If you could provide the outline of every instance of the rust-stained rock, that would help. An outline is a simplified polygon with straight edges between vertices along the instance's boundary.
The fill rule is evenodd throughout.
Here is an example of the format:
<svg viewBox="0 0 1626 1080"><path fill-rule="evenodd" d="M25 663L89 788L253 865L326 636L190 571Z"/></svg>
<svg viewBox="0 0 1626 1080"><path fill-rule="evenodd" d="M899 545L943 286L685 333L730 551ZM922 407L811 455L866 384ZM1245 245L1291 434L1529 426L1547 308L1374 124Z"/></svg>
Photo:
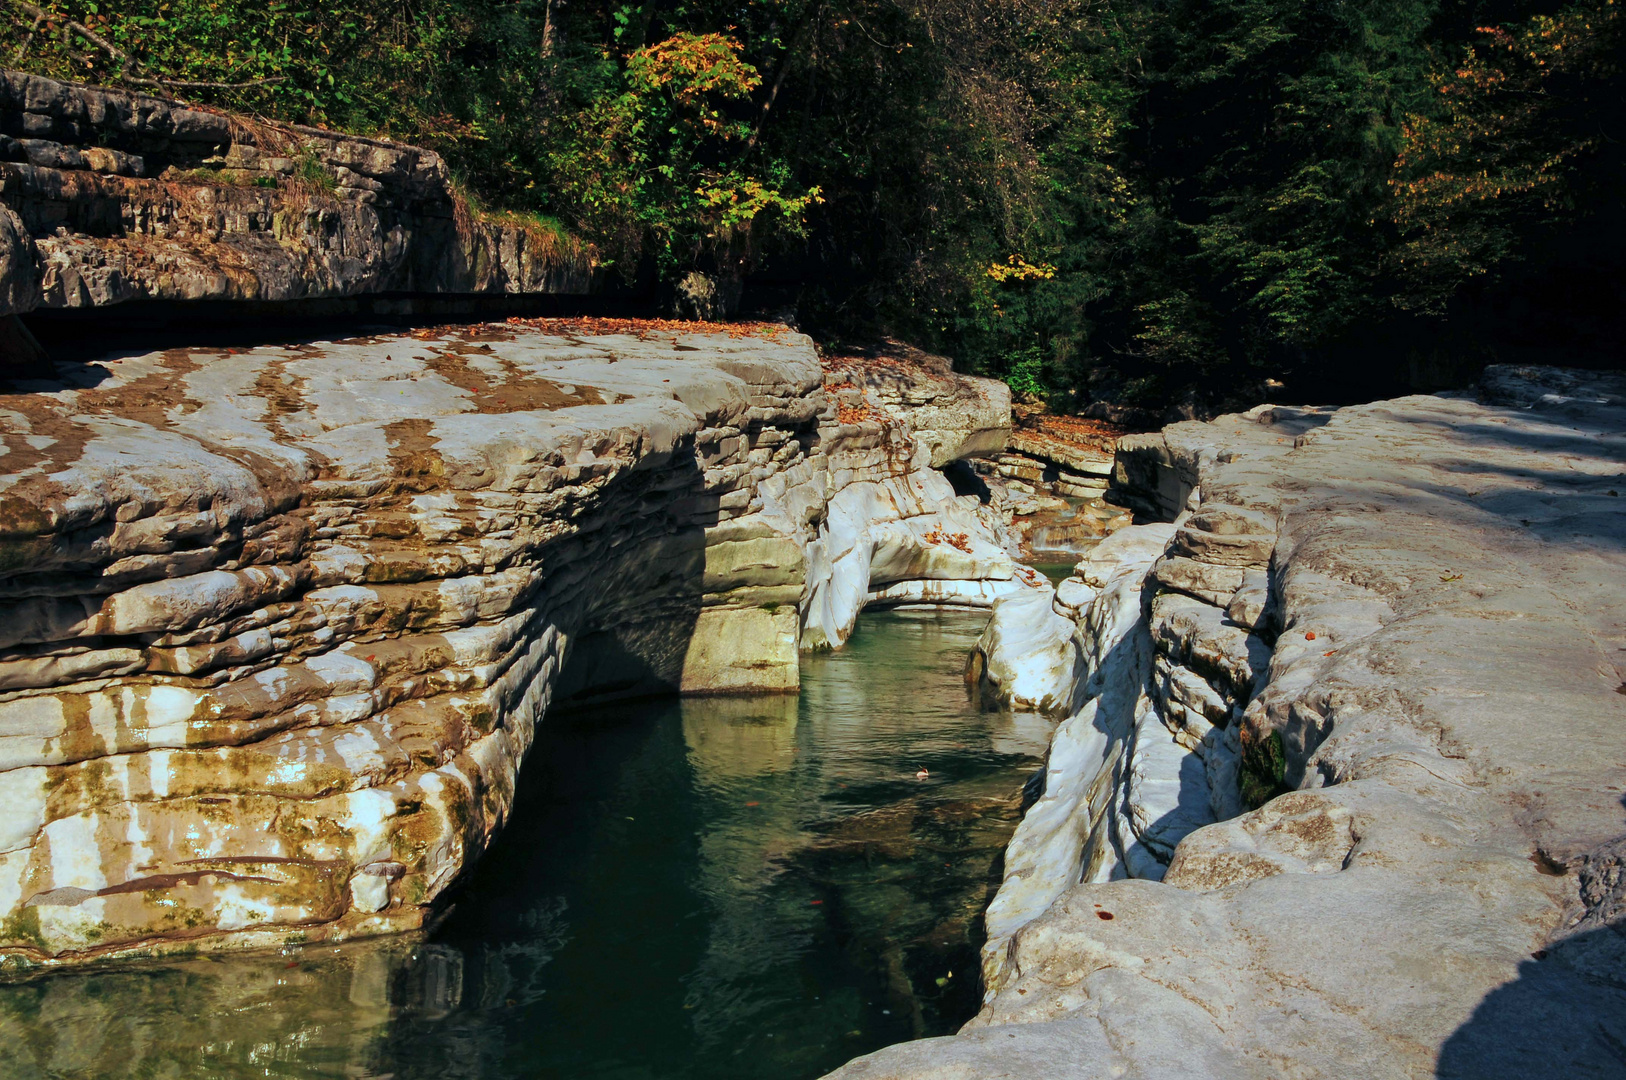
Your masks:
<svg viewBox="0 0 1626 1080"><path fill-rule="evenodd" d="M873 590L921 583L922 599L955 602L1015 588L997 517L972 496L956 497L901 412L844 424L833 414L812 342L784 330L757 337L699 333L587 336L509 323L281 347L175 350L61 369L70 381L7 395L0 415L0 972L191 949L333 940L417 928L503 824L535 726L550 708L657 690L710 693L796 689L799 645L839 645Z"/></svg>

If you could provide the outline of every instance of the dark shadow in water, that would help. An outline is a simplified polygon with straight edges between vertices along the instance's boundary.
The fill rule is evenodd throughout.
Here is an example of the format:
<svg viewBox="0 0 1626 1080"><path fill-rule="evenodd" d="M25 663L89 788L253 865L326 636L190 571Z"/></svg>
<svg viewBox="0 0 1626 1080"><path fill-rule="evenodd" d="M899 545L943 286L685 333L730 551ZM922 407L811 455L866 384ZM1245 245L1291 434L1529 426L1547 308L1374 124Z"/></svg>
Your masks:
<svg viewBox="0 0 1626 1080"><path fill-rule="evenodd" d="M275 955L206 957L0 987L0 1078L392 1077L396 1080L579 1078L810 1080L858 1055L899 1040L953 1031L977 1009L981 919L1020 807L1020 789L1042 756L1052 725L1041 717L976 712L965 699L961 666L985 616L901 611L865 616L849 649L806 659L802 696L628 702L578 711L546 722L526 764L513 818L431 938L289 949Z"/></svg>
<svg viewBox="0 0 1626 1080"><path fill-rule="evenodd" d="M1017 792L1049 735L1043 719L979 716L965 701L959 664L981 627L981 616L898 613L866 617L859 637L841 653L807 659L803 696L651 702L574 712L545 735L512 824L477 872L436 941L469 957L464 996L484 1000L435 1025L393 1025L379 1058L399 1076L814 1077L863 1052L898 1040L953 1031L977 1010L980 918L1017 812ZM527 997L505 998L488 987L511 982L518 957L530 957ZM545 911L547 935L528 953L531 917ZM463 1056L449 1060L441 1048L449 1038ZM913 776L922 765L937 779L923 783ZM507 951L500 969L486 958Z"/></svg>

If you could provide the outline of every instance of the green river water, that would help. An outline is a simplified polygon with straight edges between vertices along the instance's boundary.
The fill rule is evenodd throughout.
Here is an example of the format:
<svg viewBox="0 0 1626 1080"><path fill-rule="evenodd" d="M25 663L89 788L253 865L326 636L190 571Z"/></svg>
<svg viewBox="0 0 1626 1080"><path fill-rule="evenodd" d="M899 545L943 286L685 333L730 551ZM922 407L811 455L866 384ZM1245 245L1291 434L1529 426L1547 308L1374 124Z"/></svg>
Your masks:
<svg viewBox="0 0 1626 1080"><path fill-rule="evenodd" d="M650 701L548 720L531 754L511 822L457 896L451 913L428 938L211 958L0 985L0 1078L368 1077L401 1080L657 1080L798 1080L817 1077L854 1056L900 1040L951 1032L977 1011L980 915L997 884L998 860L1020 812L1020 788L1040 762L1052 725L1039 717L977 712L968 704L961 671L986 616L967 612L902 611L864 615L848 648L804 659L800 696Z"/></svg>

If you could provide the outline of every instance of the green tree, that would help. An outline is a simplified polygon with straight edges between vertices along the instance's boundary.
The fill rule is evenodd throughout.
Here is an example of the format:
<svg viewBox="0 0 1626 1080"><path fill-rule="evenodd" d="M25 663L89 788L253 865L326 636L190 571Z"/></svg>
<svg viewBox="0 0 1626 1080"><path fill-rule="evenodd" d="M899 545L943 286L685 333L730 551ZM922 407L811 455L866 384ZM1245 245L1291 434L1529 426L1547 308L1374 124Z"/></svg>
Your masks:
<svg viewBox="0 0 1626 1080"><path fill-rule="evenodd" d="M1443 314L1447 301L1472 279L1490 275L1527 256L1533 239L1576 228L1603 208L1618 208L1626 138L1626 19L1617 0L1596 0L1517 22L1478 28L1455 65L1433 73L1438 109L1408 117L1393 179L1393 215L1402 237L1389 256L1406 286L1398 301L1407 308Z"/></svg>
<svg viewBox="0 0 1626 1080"><path fill-rule="evenodd" d="M1594 293L1593 340L1610 342L1611 282L1626 283L1621 0L678 0L1 0L0 43L17 65L63 77L137 86L259 115L423 142L444 153L469 196L490 208L555 219L598 245L631 281L674 280L693 269L739 278L796 303L804 323L829 339L897 334L1068 409L1102 400L1163 411L1202 411L1255 401L1264 377L1283 378L1300 394L1366 392L1404 377L1418 352L1480 357L1516 338L1501 311L1515 294L1559 311L1567 294Z"/></svg>
<svg viewBox="0 0 1626 1080"><path fill-rule="evenodd" d="M725 35L682 32L634 51L605 81L620 89L591 96L563 127L567 135L547 156L558 194L593 234L605 239L622 263L632 265L646 249L668 274L701 263L735 276L752 263L765 230L798 237L805 230L804 213L820 199L818 186L795 188L788 164L775 158L747 163L752 137L751 124L727 107L747 100L762 82L756 68L740 59L741 43Z"/></svg>

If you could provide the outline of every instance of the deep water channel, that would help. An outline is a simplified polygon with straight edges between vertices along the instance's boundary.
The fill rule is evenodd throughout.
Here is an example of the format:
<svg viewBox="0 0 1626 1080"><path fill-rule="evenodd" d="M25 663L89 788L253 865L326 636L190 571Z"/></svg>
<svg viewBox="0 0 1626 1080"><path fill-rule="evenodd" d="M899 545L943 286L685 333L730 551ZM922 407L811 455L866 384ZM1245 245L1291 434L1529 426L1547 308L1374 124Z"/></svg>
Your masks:
<svg viewBox="0 0 1626 1080"><path fill-rule="evenodd" d="M903 1039L952 1032L977 1010L980 915L995 889L998 860L1019 815L1021 787L1041 760L1052 725L1038 717L973 711L961 675L985 614L912 610L867 614L843 651L804 659L800 696L651 701L549 719L531 753L512 820L429 938L196 959L121 971L67 975L0 987L0 1078L263 1077L525 1078L797 1080L816 1077L854 1056Z"/></svg>

